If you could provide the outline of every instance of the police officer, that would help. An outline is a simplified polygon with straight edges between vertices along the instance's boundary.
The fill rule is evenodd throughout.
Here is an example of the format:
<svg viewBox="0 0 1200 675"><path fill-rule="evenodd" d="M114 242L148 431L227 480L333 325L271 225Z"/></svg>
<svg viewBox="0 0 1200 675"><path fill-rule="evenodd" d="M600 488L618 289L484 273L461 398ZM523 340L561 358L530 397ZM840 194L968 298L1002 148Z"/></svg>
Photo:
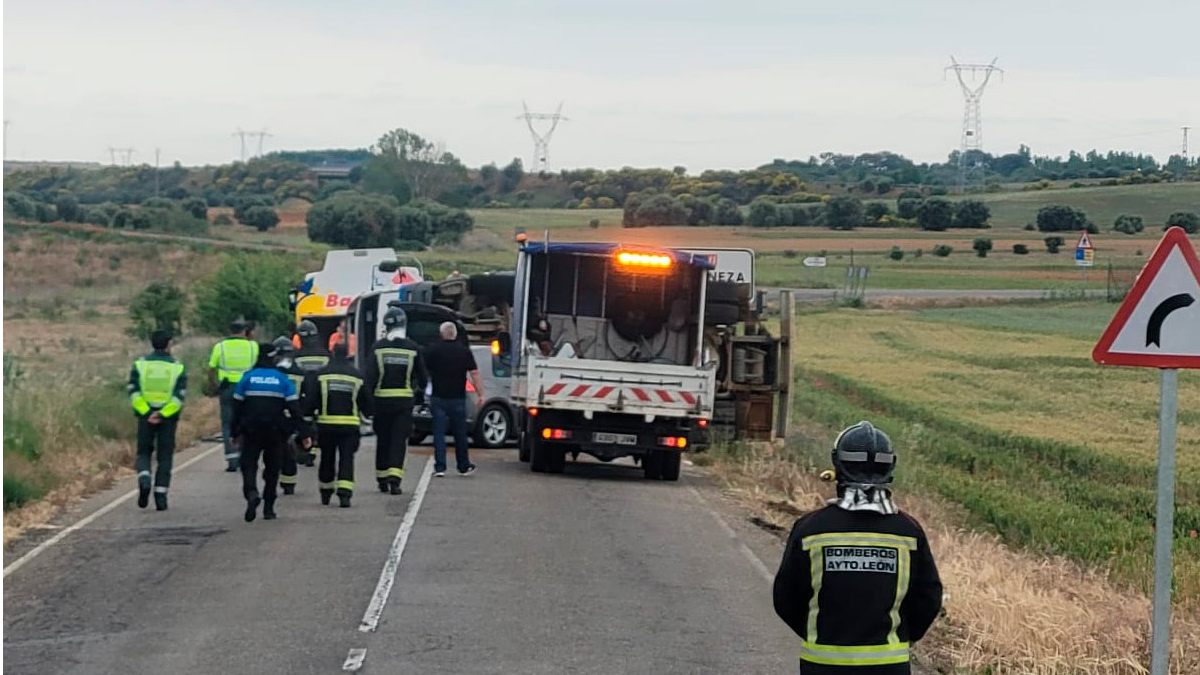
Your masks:
<svg viewBox="0 0 1200 675"><path fill-rule="evenodd" d="M290 379L275 366L273 345L260 345L256 366L244 375L236 386L234 395L235 405L232 426L241 446L240 466L243 477L243 493L246 500L245 521L250 522L255 519L258 505L262 502L264 519L271 520L276 518L274 507L286 443L294 432L307 441L309 436L301 420L299 394ZM261 454L263 462L263 489L260 496L257 486L258 461Z"/></svg>
<svg viewBox="0 0 1200 675"><path fill-rule="evenodd" d="M301 345L291 357L298 367L307 373L314 372L327 366L330 360L330 353L321 342L319 331L316 325L313 321L306 319L300 322L297 327L297 336ZM298 462L309 467L314 465L318 446L314 444L311 448L298 454Z"/></svg>
<svg viewBox="0 0 1200 675"><path fill-rule="evenodd" d="M234 403L233 395L234 389L244 373L253 367L259 355L258 345L247 337L248 328L245 320L237 319L230 323L230 335L215 345L212 349L209 360L209 386L218 391L220 403L220 414L224 446L224 455L229 473L239 471L239 453L233 442L232 422Z"/></svg>
<svg viewBox="0 0 1200 675"><path fill-rule="evenodd" d="M774 604L777 614L801 637L800 672L804 675L856 673L903 675L910 673L909 647L924 636L941 608L942 587L928 541L917 521L893 505L890 487L897 458L888 436L865 420L840 432L832 451L838 494L827 506L803 516L794 524L774 584Z"/></svg>
<svg viewBox="0 0 1200 675"><path fill-rule="evenodd" d="M285 444L279 482L285 496L294 494L297 483L298 466L297 457L308 457L309 453L297 434L293 434ZM272 343L275 357L275 367L287 376L295 388L296 392L302 392L306 373L294 362L295 347L287 336L281 336Z"/></svg>
<svg viewBox="0 0 1200 675"><path fill-rule="evenodd" d="M376 477L380 491L400 495L409 435L412 433L412 417L415 392L422 392L428 377L419 345L406 337L407 319L405 312L397 307L391 307L382 318L386 331L385 338L373 344L366 368L365 385L373 400L373 425L376 435Z"/></svg>
<svg viewBox="0 0 1200 675"><path fill-rule="evenodd" d="M315 419L320 453L318 476L322 504L329 504L335 491L338 496L340 508L350 507L354 486L354 455L358 448L360 437L360 412L369 416L371 403L361 374L349 359L346 345L342 343L335 347L331 360L327 366L306 376L302 405L305 416Z"/></svg>
<svg viewBox="0 0 1200 675"><path fill-rule="evenodd" d="M156 450L158 463L153 482L156 510L161 511L167 510L167 495L170 483L177 424L186 393L186 374L184 365L176 361L169 353L171 334L160 330L151 335L152 353L135 361L130 373L128 388L131 404L137 418L137 452L135 466L138 473L138 507L145 508L148 504L151 491L151 471L152 455Z"/></svg>

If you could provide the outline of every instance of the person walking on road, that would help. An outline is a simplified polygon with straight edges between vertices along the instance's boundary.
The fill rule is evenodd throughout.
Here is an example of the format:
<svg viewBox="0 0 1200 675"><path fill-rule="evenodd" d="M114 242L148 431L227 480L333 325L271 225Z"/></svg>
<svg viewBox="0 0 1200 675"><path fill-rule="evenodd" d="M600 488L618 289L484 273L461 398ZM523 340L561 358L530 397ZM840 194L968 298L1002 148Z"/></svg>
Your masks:
<svg viewBox="0 0 1200 675"><path fill-rule="evenodd" d="M167 495L170 484L175 444L176 426L183 406L187 384L185 367L170 355L171 334L160 330L151 334L152 353L135 361L130 372L128 390L132 407L137 419L137 450L135 466L138 476L138 506L143 509L148 505L151 492L152 455L157 452L157 469L153 478L155 506L158 511L167 510Z"/></svg>
<svg viewBox="0 0 1200 675"><path fill-rule="evenodd" d="M347 346L343 343L336 346L328 366L306 376L302 407L305 416L315 419L320 453L318 476L322 504L329 504L335 491L339 499L339 507L350 508L354 487L354 457L360 442L360 412L370 417L370 398L367 393L362 376L349 359Z"/></svg>
<svg viewBox="0 0 1200 675"><path fill-rule="evenodd" d="M252 522L256 517L258 505L262 503L264 519L271 520L277 518L274 508L286 444L293 433L297 433L307 443L310 437L302 422L298 393L293 383L274 363L275 351L273 345L260 345L254 369L245 373L236 386L233 396L235 402L232 428L241 448L240 467L243 478L243 493L246 500L245 521ZM261 455L263 463L263 488L260 495L257 485L258 462Z"/></svg>
<svg viewBox="0 0 1200 675"><path fill-rule="evenodd" d="M475 360L468 345L458 342L457 326L452 322L443 322L439 329L441 340L426 351L424 357L432 384L432 393L430 404L432 416L435 460L435 476L443 477L446 470L446 435L448 427L455 440L456 467L460 475L471 475L477 467L470 462L466 413L467 378L470 378L478 403L482 408L483 397L482 383Z"/></svg>
<svg viewBox="0 0 1200 675"><path fill-rule="evenodd" d="M373 425L376 435L376 477L380 491L396 495L400 494L409 437L413 426L413 407L415 394L424 390L428 377L419 345L406 337L408 318L402 309L393 306L384 314L383 323L387 332L385 338L372 346L365 374L365 385L373 400Z"/></svg>
<svg viewBox="0 0 1200 675"><path fill-rule="evenodd" d="M245 320L237 319L230 323L230 336L217 343L212 349L209 360L209 385L218 392L220 404L220 416L224 447L224 455L229 473L239 471L239 453L233 442L232 422L234 405L233 392L242 375L253 367L258 357L258 345L248 338L248 328Z"/></svg>
<svg viewBox="0 0 1200 675"><path fill-rule="evenodd" d="M288 439L284 446L279 482L284 494L289 495L294 494L298 481L298 458L309 456L308 446L312 445L310 437L306 446L298 433L293 433ZM298 395L302 391L306 374L293 359L295 348L288 336L280 336L272 343L275 367L288 377Z"/></svg>
<svg viewBox="0 0 1200 675"><path fill-rule="evenodd" d="M327 366L330 360L330 353L321 342L319 330L313 321L306 319L300 322L297 327L297 335L299 347L292 357L295 364L307 373L315 372ZM313 467L319 448L315 443L311 448L298 454L297 459L298 463L308 467Z"/></svg>
<svg viewBox="0 0 1200 675"><path fill-rule="evenodd" d="M801 639L800 666L801 675L836 675L856 673L879 675L906 675L910 673L910 646L924 636L941 609L942 587L927 537L915 519L893 505L890 487L897 458L888 436L865 420L841 431L832 452L838 494L829 504L798 519L792 530L773 586L775 611Z"/></svg>

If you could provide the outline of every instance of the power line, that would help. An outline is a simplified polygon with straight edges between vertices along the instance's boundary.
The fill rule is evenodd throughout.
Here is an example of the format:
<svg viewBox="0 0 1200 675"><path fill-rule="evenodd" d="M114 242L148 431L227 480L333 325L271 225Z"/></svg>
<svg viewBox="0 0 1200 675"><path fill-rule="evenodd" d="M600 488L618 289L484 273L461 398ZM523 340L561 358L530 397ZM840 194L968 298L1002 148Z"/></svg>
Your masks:
<svg viewBox="0 0 1200 675"><path fill-rule="evenodd" d="M524 113L516 118L525 120L532 137L534 145L534 154L531 169L540 173L548 169L548 149L550 140L560 121L570 121L560 113L564 102L560 102L554 114L544 113L530 113L527 104L523 101ZM550 128L542 134L534 127L534 121L550 121Z"/></svg>
<svg viewBox="0 0 1200 675"><path fill-rule="evenodd" d="M136 150L131 147L117 147L109 146L108 150L110 154L111 165L117 166L119 157L121 166L129 166L132 161L132 156Z"/></svg>
<svg viewBox="0 0 1200 675"><path fill-rule="evenodd" d="M274 136L267 132L265 128L258 131L245 131L239 127L236 131L230 135L239 138L240 144L240 158L243 163L247 160L246 140L248 137L252 139L257 138L257 153L252 157L257 157L262 156L263 152L264 138Z"/></svg>
<svg viewBox="0 0 1200 675"><path fill-rule="evenodd" d="M998 72L1003 79L1004 71L995 66L998 57L988 64L961 64L951 55L951 65L944 68L944 72L954 71L965 100L964 116L962 124L960 152L958 163L960 191L965 191L967 172L972 166L967 158L969 151L982 151L983 131L981 109L981 102L984 91L992 75ZM969 75L970 82L966 81Z"/></svg>

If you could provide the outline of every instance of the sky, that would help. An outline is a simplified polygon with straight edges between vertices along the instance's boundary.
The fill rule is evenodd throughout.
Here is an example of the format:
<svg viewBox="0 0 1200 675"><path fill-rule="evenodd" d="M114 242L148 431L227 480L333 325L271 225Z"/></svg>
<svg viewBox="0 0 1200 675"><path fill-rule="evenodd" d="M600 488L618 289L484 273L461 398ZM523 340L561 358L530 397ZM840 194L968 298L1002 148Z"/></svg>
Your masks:
<svg viewBox="0 0 1200 675"><path fill-rule="evenodd" d="M401 126L443 144L471 167L521 157L528 167L534 150L521 111L552 112L561 101L564 116L550 143L550 167L684 166L694 173L707 168L750 168L781 158L891 150L921 161L939 161L960 144L963 98L957 82L943 71L953 54L961 62L995 62L1005 73L988 84L983 100L983 149L999 155L1026 143L1036 154L1064 155L1073 148L1149 152L1161 160L1180 150L1182 125L1193 125L1193 156L1200 146L1200 1L1010 0L1004 3L931 0L782 1L484 0L409 2L398 0L157 0L6 0L3 4L3 114L7 127L6 159L110 161L109 147L133 147L133 162L178 161L188 165L230 162L241 155L234 131L266 129L265 150L370 146L384 131Z"/></svg>

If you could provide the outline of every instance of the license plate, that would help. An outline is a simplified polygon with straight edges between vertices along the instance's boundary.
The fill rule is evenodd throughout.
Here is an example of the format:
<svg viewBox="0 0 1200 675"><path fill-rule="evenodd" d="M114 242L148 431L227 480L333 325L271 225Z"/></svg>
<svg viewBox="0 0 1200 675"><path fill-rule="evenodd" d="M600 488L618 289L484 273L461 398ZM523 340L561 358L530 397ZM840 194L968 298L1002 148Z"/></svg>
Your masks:
<svg viewBox="0 0 1200 675"><path fill-rule="evenodd" d="M622 434L603 432L595 432L593 435L593 442L598 444L637 445L637 436L634 434Z"/></svg>

